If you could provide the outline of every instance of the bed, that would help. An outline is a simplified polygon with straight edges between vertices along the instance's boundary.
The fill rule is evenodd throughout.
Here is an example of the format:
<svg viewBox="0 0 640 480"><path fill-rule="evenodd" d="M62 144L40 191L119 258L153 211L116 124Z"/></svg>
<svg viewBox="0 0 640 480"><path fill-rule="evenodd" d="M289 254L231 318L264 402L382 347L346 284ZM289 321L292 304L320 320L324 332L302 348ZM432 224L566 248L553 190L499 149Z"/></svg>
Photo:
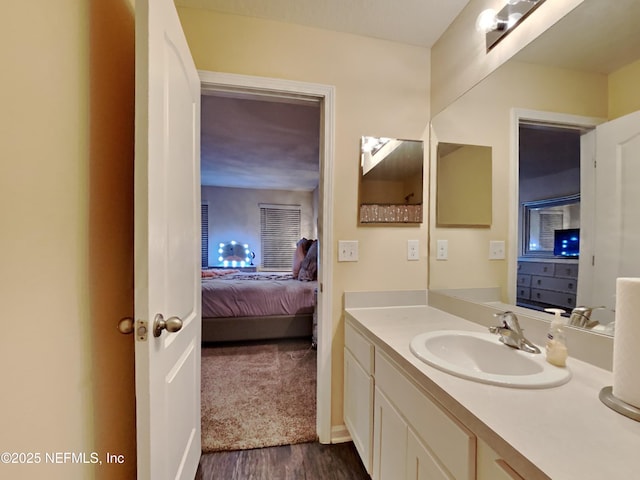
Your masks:
<svg viewBox="0 0 640 480"><path fill-rule="evenodd" d="M317 259L307 260L308 247L299 249L305 254L302 261L296 261L295 256L292 272L249 272L231 269L208 269L202 271L202 342L221 342L301 337L314 337L314 316L317 298ZM311 270L304 267L309 264L313 263Z"/></svg>

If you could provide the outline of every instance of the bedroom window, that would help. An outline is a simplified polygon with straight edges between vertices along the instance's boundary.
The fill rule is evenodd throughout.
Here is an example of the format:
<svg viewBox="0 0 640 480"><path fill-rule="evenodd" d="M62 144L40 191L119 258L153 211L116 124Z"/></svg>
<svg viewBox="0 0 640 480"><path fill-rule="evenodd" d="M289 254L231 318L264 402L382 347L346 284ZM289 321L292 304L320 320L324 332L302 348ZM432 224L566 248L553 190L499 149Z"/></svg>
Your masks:
<svg viewBox="0 0 640 480"><path fill-rule="evenodd" d="M208 230L208 204L202 204L201 207L201 264L202 268L208 268Z"/></svg>
<svg viewBox="0 0 640 480"><path fill-rule="evenodd" d="M292 261L296 246L296 242L300 239L301 223L301 210L300 205L270 205L260 204L261 234L262 268L266 270L287 271L292 270Z"/></svg>

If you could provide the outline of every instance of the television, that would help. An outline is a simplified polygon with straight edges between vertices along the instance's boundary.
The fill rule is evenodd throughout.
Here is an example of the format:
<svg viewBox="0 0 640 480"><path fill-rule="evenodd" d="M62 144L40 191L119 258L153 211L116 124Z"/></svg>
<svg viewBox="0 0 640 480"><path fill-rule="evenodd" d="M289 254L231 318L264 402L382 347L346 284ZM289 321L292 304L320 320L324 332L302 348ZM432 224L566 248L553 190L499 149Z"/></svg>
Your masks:
<svg viewBox="0 0 640 480"><path fill-rule="evenodd" d="M554 256L569 257L579 257L579 236L580 228L573 228L571 229L554 230Z"/></svg>

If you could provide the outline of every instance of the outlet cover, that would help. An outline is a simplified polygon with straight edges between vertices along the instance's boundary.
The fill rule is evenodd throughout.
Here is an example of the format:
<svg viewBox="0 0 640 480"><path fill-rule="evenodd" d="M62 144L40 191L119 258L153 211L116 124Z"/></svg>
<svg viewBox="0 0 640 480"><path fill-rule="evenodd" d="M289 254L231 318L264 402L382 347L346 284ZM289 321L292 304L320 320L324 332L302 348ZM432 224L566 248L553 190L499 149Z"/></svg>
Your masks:
<svg viewBox="0 0 640 480"><path fill-rule="evenodd" d="M358 240L340 240L338 243L338 262L358 262Z"/></svg>
<svg viewBox="0 0 640 480"><path fill-rule="evenodd" d="M414 261L419 260L419 240L408 240L407 259L410 261Z"/></svg>
<svg viewBox="0 0 640 480"><path fill-rule="evenodd" d="M448 240L437 240L437 244L436 259L439 260L447 260L448 258Z"/></svg>
<svg viewBox="0 0 640 480"><path fill-rule="evenodd" d="M490 241L489 252L489 260L501 260L505 259L505 241Z"/></svg>

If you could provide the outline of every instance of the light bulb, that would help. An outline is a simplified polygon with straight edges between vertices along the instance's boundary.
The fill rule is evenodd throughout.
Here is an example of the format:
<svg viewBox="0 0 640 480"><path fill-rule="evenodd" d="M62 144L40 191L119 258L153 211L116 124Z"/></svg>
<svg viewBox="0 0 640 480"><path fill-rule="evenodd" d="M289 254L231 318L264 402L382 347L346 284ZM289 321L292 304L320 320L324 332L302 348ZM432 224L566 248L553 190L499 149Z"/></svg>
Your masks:
<svg viewBox="0 0 640 480"><path fill-rule="evenodd" d="M487 33L496 29L498 24L497 14L494 9L486 9L479 14L476 21L476 30L483 33Z"/></svg>

